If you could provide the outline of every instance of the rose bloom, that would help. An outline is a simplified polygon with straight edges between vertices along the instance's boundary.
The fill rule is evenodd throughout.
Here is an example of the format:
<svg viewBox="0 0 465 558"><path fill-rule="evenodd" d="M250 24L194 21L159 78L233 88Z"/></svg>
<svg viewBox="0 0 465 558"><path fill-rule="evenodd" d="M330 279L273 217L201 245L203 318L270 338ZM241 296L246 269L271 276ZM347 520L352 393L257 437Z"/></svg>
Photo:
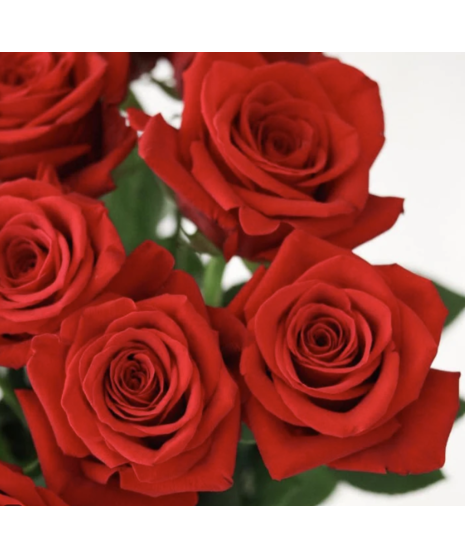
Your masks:
<svg viewBox="0 0 465 558"><path fill-rule="evenodd" d="M122 489L114 481L103 484L87 478L81 469L80 459L65 455L57 444L54 434L47 417L35 393L29 390L18 390L16 393L24 411L37 449L42 472L48 488L65 501L68 505L75 506L173 506L194 505L197 499L195 495L178 494L154 498Z"/></svg>
<svg viewBox="0 0 465 558"><path fill-rule="evenodd" d="M284 62L270 63L258 53L197 53L192 63L183 75L185 106L180 130L175 130L158 115L150 119L135 111L130 112L131 125L144 131L140 143L140 154L148 164L176 193L181 209L213 243L221 247L227 259L235 254L251 259L271 259L284 238L294 229L302 230L345 247L352 248L391 228L402 210L402 200L395 198L381 198L368 193L369 170L383 144L383 114L377 85L359 71L334 59L318 56L307 64Z"/></svg>
<svg viewBox="0 0 465 558"><path fill-rule="evenodd" d="M458 383L460 374L431 370L447 312L431 282L413 274L397 265L372 266L353 254L319 239L306 237L305 233L296 232L288 237L269 269L260 268L232 302L229 308L246 323L252 339L243 350L240 366L244 387L245 421L253 432L265 464L274 479L282 479L322 465L340 469L378 473L421 474L440 468L444 464L446 443L458 409Z"/></svg>
<svg viewBox="0 0 465 558"><path fill-rule="evenodd" d="M35 486L34 482L28 477L23 474L20 468L4 463L0 462L0 506L63 506L67 505L61 498L49 490Z"/></svg>
<svg viewBox="0 0 465 558"><path fill-rule="evenodd" d="M119 114L118 105L124 98L127 88L129 65L129 53L69 53L0 53L0 181L27 176L34 177L40 164L49 164L58 168L60 177L71 189L86 195L97 197L114 188L110 173L127 156L135 142L134 132L125 125L124 118Z"/></svg>
<svg viewBox="0 0 465 558"><path fill-rule="evenodd" d="M79 476L105 486L156 498L176 494L176 503L194 504L199 491L223 491L231 486L239 434L240 410L238 390L223 361L217 333L212 328L209 315L195 281L187 273L173 270L174 261L169 252L151 242L146 242L133 252L117 276L108 287L106 296L64 320L59 334L37 336L33 342L33 354L28 363L28 376L52 428L58 446L64 455L73 458ZM36 433L35 440L38 453L46 454L50 438ZM34 424L43 420L26 406L25 411L34 434Z"/></svg>
<svg viewBox="0 0 465 558"><path fill-rule="evenodd" d="M104 289L120 269L125 259L124 248L103 204L75 193L64 194L52 173L45 170L40 179L34 180L25 178L0 184L0 365L18 368L26 363L33 334L57 331L64 317L94 298Z"/></svg>

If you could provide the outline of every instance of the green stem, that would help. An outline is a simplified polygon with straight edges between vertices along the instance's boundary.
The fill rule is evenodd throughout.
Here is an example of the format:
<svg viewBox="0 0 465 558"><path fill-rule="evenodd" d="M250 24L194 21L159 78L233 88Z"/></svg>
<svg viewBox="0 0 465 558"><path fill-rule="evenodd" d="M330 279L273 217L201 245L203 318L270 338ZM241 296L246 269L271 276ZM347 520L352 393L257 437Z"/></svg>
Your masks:
<svg viewBox="0 0 465 558"><path fill-rule="evenodd" d="M222 279L226 264L223 256L217 256L211 258L206 267L204 278L204 298L207 305L214 306L220 306L222 301Z"/></svg>

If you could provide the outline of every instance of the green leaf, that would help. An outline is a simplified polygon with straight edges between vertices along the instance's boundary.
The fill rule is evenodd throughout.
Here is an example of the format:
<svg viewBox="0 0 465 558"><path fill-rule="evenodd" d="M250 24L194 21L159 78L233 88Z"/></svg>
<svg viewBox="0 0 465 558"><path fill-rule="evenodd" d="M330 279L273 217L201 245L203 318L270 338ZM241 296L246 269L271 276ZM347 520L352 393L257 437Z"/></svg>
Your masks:
<svg viewBox="0 0 465 558"><path fill-rule="evenodd" d="M457 420L462 417L465 413L465 402L464 400L460 398L459 403L459 409L457 414L456 419Z"/></svg>
<svg viewBox="0 0 465 558"><path fill-rule="evenodd" d="M209 254L215 256L221 256L221 251L206 237L198 230L194 234L190 235L185 234L188 240L190 247L197 252Z"/></svg>
<svg viewBox="0 0 465 558"><path fill-rule="evenodd" d="M145 163L139 156L135 149L115 172L115 181L118 188L103 198L109 212L110 217L117 229L127 252L131 252L141 243L145 240L156 240L156 225L163 216L165 201L162 187L158 179Z"/></svg>
<svg viewBox="0 0 465 558"><path fill-rule="evenodd" d="M242 260L246 268L253 274L262 264L258 262L254 262L249 260L243 259Z"/></svg>
<svg viewBox="0 0 465 558"><path fill-rule="evenodd" d="M174 254L176 262L175 269L181 269L187 272L194 277L200 288L203 284L205 268L198 254L193 250L180 238L175 238L171 240L174 241L176 245L174 249Z"/></svg>
<svg viewBox="0 0 465 558"><path fill-rule="evenodd" d="M212 257L205 269L203 288L205 303L212 306L219 306L222 301L222 278L226 263L222 256Z"/></svg>
<svg viewBox="0 0 465 558"><path fill-rule="evenodd" d="M0 461L11 463L14 461L14 458L10 448L8 442L7 438L0 433Z"/></svg>
<svg viewBox="0 0 465 558"><path fill-rule="evenodd" d="M29 430L23 421L19 420L18 416L14 412L6 403L4 398L0 402L0 459L22 467L31 462L36 458L36 454L32 439Z"/></svg>
<svg viewBox="0 0 465 558"><path fill-rule="evenodd" d="M444 326L447 326L453 322L465 308L465 296L456 293L437 283L434 283L443 301L449 312Z"/></svg>
<svg viewBox="0 0 465 558"><path fill-rule="evenodd" d="M281 481L276 481L271 478L260 456L256 446L242 446L244 454L247 450L250 458L246 461L245 472L249 476L244 478L243 486L248 488L244 492L249 495L246 500L249 505L272 506L316 506L325 500L333 491L337 484L337 480L332 471L325 467L320 467Z"/></svg>
<svg viewBox="0 0 465 558"><path fill-rule="evenodd" d="M217 492L199 493L199 501L198 505L203 506L241 506L241 499L238 488L238 484L234 484L229 490L222 492Z"/></svg>
<svg viewBox="0 0 465 558"><path fill-rule="evenodd" d="M440 481L445 478L441 470L437 470L429 473L418 475L397 475L392 473L384 474L363 473L346 471L333 471L335 476L340 480L346 482L350 485L366 491L383 494L403 494L421 489Z"/></svg>
<svg viewBox="0 0 465 558"><path fill-rule="evenodd" d="M337 485L337 481L331 471L323 467L320 467L290 478L280 481L275 481L271 479L267 471L262 471L261 478L257 485L257 491L256 500L258 505L289 506L314 506L318 505L326 499L333 491Z"/></svg>

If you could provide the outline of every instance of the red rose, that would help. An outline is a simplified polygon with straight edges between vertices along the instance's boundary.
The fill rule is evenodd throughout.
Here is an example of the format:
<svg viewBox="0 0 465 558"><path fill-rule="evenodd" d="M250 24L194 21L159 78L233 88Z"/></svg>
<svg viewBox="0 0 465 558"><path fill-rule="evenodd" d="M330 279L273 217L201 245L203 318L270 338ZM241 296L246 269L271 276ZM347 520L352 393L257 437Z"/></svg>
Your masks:
<svg viewBox="0 0 465 558"><path fill-rule="evenodd" d="M0 365L18 368L26 363L32 335L57 331L64 317L96 297L118 272L125 258L124 248L103 204L75 193L63 194L59 187L51 184L45 176L42 180L21 179L0 184Z"/></svg>
<svg viewBox="0 0 465 558"><path fill-rule="evenodd" d="M432 283L398 266L372 266L350 252L296 231L285 242L269 269L260 268L231 304L229 309L243 318L254 340L243 351L240 367L246 386L245 419L254 434L265 463L272 477L279 480L325 464L335 468L381 473L388 471L401 474L430 472L443 466L446 443L458 409L458 374L431 370L447 311Z"/></svg>
<svg viewBox="0 0 465 558"><path fill-rule="evenodd" d="M49 490L35 486L34 482L23 474L20 468L4 463L0 462L0 506L66 506L67 504L58 496Z"/></svg>
<svg viewBox="0 0 465 558"><path fill-rule="evenodd" d="M75 506L174 506L195 505L198 497L194 494L178 494L154 498L119 488L116 483L109 482L105 484L91 480L82 472L79 459L65 455L58 446L46 415L37 397L32 391L21 390L16 392L28 421L38 454L42 471L48 487L66 501L68 505Z"/></svg>
<svg viewBox="0 0 465 558"><path fill-rule="evenodd" d="M127 86L129 65L129 53L0 53L0 181L27 176L35 176L39 164L50 164L57 168L61 177L69 187L81 193L96 197L114 188L110 175L111 171L127 156L135 141L135 135L125 124L124 118L119 114L118 105L124 98Z"/></svg>
<svg viewBox="0 0 465 558"><path fill-rule="evenodd" d="M195 281L186 273L173 270L173 257L164 249L151 242L145 242L130 256L119 274L109 286L106 301L96 302L64 320L59 334L36 337L33 342L33 354L28 363L28 372L31 383L47 415L59 446L65 455L78 459L81 475L95 482L154 497L185 493L188 502L196 491L225 491L231 485L239 432L239 399L236 385L228 374L219 349L218 335L212 328L207 311ZM36 438L39 453L42 439Z"/></svg>
<svg viewBox="0 0 465 558"><path fill-rule="evenodd" d="M285 236L294 229L300 229L346 247L353 247L383 232L393 225L402 210L402 200L395 198L381 198L368 194L368 176L370 167L383 144L383 115L377 85L358 70L333 59L307 65L284 62L270 64L258 53L198 53L184 76L184 112L180 131L168 126L159 114L149 120L140 141L140 153L152 169L176 192L181 209L211 241L222 248L227 259L235 254L254 259L271 259ZM133 115L133 124L141 128L142 120Z"/></svg>

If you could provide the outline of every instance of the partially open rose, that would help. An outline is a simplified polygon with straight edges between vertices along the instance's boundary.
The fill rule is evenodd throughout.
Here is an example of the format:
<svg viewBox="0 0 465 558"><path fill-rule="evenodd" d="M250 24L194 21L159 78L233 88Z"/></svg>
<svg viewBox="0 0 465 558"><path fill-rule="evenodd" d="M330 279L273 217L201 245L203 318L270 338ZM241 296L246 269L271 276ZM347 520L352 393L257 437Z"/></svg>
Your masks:
<svg viewBox="0 0 465 558"><path fill-rule="evenodd" d="M253 340L243 350L240 369L245 385L245 419L253 432L265 463L273 478L281 479L321 465L369 472L424 473L440 468L444 464L446 443L458 409L458 374L431 370L447 311L432 283L398 266L372 266L349 252L299 232L289 235L268 271L261 267L229 307L246 323Z"/></svg>
<svg viewBox="0 0 465 558"><path fill-rule="evenodd" d="M209 316L196 283L187 273L173 270L173 258L167 251L151 242L146 242L133 252L117 276L108 287L106 299L97 301L66 319L58 334L37 336L33 342L33 355L27 364L30 381L48 417L58 445L65 455L77 459L81 475L94 482L153 497L183 493L187 502L195 501L195 492L226 490L232 482L239 431L239 400L237 387L227 372L219 347L218 335L212 328ZM43 440L36 438L39 455Z"/></svg>
<svg viewBox="0 0 465 558"><path fill-rule="evenodd" d="M182 210L208 238L221 248L227 258L235 254L254 259L272 259L281 242L293 229L302 230L340 245L351 248L383 232L392 226L402 210L402 199L382 198L369 194L368 183L369 170L383 144L383 114L377 85L359 71L334 59L321 58L308 65L286 62L269 63L260 53L198 53L183 75L185 105L180 131L168 126L159 114L147 121L140 113L131 113L132 125L144 130L140 143L140 154L148 164L175 192Z"/></svg>
<svg viewBox="0 0 465 558"><path fill-rule="evenodd" d="M61 178L71 189L95 198L114 188L110 172L127 156L135 141L135 134L125 124L124 118L119 114L118 105L124 98L127 89L129 62L129 53L0 53L0 181L28 176L34 177L40 164L50 164L57 168Z"/></svg>

